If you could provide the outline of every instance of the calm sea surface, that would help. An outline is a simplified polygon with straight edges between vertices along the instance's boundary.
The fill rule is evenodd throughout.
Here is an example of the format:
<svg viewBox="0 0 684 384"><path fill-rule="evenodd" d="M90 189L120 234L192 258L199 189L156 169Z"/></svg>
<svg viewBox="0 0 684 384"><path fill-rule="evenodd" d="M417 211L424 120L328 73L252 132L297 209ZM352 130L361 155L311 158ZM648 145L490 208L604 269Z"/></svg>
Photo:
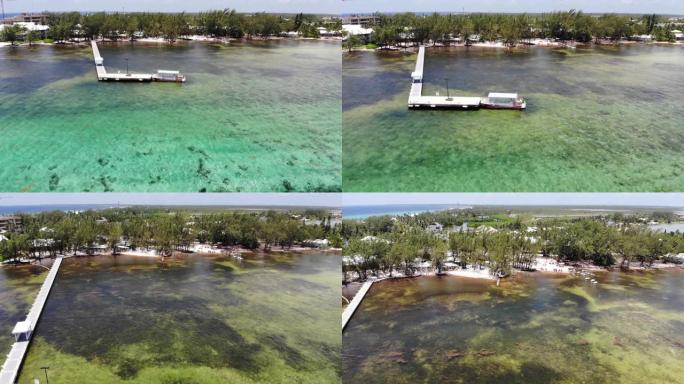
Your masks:
<svg viewBox="0 0 684 384"><path fill-rule="evenodd" d="M426 54L424 95L445 94L447 77L451 95L482 96L491 91L520 93L528 99L527 111L408 111L406 105L410 84L410 75L415 65L416 54L362 52L343 55L343 174L345 191L664 191L681 191L684 187L684 143L682 90L684 86L684 46L633 46L591 48L574 50L535 48L513 51L479 48L430 48Z"/></svg>
<svg viewBox="0 0 684 384"><path fill-rule="evenodd" d="M271 41L223 45L199 43L157 44L100 44L100 50L109 72L126 71L126 58L132 72L149 73L161 69L176 69L187 75L188 81L183 85L165 83L97 83L91 49L53 46L8 48L0 50L0 191L149 191L172 192L252 191L257 192L339 190L341 186L341 92L339 43L316 41Z"/></svg>
<svg viewBox="0 0 684 384"><path fill-rule="evenodd" d="M240 262L228 257L178 256L162 262L155 258L101 256L92 258L71 258L64 261L42 316L21 374L20 383L33 383L32 378L41 377L40 366L50 366L50 383L96 382L101 383L215 383L221 382L258 383L339 383L340 368L339 297L339 256L325 254L249 254Z"/></svg>
<svg viewBox="0 0 684 384"><path fill-rule="evenodd" d="M431 211L442 211L450 208L453 205L441 204L424 205L420 204L414 205L408 204L403 205L386 205L364 206L345 206L343 209L343 215L345 219L364 219L370 216L397 215L410 214L414 214Z"/></svg>
<svg viewBox="0 0 684 384"><path fill-rule="evenodd" d="M656 231L673 232L684 232L684 222L674 222L672 223L666 223L651 225L649 225L650 228Z"/></svg>
<svg viewBox="0 0 684 384"><path fill-rule="evenodd" d="M382 282L374 285L343 333L343 382L348 383L541 383L682 383L684 351L684 270L640 273L598 273L596 285L582 278L544 275L519 275L498 287L490 281L450 277L417 278Z"/></svg>

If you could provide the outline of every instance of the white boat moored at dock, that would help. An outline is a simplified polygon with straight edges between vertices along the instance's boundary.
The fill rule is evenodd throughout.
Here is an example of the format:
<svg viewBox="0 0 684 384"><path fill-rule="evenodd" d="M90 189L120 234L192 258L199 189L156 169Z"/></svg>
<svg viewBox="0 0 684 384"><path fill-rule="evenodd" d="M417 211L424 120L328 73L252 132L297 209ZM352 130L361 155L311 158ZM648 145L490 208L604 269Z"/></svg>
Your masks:
<svg viewBox="0 0 684 384"><path fill-rule="evenodd" d="M152 76L153 81L170 82L185 82L186 80L185 76L178 71L166 70L158 70L156 74Z"/></svg>
<svg viewBox="0 0 684 384"><path fill-rule="evenodd" d="M525 100L516 93L500 93L492 92L488 94L488 96L482 99L482 107L490 109L519 109L521 110L526 108L526 104Z"/></svg>

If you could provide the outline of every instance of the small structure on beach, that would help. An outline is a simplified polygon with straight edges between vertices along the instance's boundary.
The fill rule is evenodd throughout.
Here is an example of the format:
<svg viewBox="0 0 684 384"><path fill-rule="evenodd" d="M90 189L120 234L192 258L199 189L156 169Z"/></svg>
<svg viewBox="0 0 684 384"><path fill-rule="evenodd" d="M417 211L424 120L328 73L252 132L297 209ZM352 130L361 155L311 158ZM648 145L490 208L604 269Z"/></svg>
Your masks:
<svg viewBox="0 0 684 384"><path fill-rule="evenodd" d="M671 32L674 37L676 41L684 41L684 32L683 32L680 30L672 30Z"/></svg>

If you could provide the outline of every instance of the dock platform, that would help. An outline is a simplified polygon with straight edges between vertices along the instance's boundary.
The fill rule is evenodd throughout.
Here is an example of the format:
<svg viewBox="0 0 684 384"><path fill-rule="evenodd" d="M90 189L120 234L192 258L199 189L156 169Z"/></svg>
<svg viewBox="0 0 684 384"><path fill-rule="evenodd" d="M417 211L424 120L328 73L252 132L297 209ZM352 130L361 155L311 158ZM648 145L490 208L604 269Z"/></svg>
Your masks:
<svg viewBox="0 0 684 384"><path fill-rule="evenodd" d="M342 314L342 330L344 330L347 324L352 317L356 310L375 281L366 281L362 286L356 294L348 306L344 310Z"/></svg>
<svg viewBox="0 0 684 384"><path fill-rule="evenodd" d="M480 108L482 99L479 97L460 97L438 96L422 96L422 85L424 72L425 52L425 46L420 46L418 52L415 69L411 76L412 78L412 83L408 101L408 108L440 108L445 109L449 108L456 109L476 109Z"/></svg>
<svg viewBox="0 0 684 384"><path fill-rule="evenodd" d="M98 81L114 81L137 82L150 82L154 81L171 82L185 82L185 77L176 71L160 71L156 74L146 74L124 73L119 72L115 73L111 73L107 71L104 65L104 60L100 54L99 49L95 40L91 40L91 44L96 70ZM171 72L177 75L175 76L167 76Z"/></svg>
<svg viewBox="0 0 684 384"><path fill-rule="evenodd" d="M62 256L58 256L55 260L46 277L25 321L19 323L15 329L22 323L28 325L28 331L26 337L20 337L13 345L4 363L0 372L0 384L13 384L17 381L19 373L32 338L35 329L39 320L48 297L55 280L62 261Z"/></svg>
<svg viewBox="0 0 684 384"><path fill-rule="evenodd" d="M501 103L493 106L491 102L491 97L484 98L480 97L454 97L449 95L445 96L423 96L422 91L425 57L425 46L420 46L418 52L415 69L411 74L412 82L408 100L408 109L448 109L473 110L482 108L505 109L525 109L525 104L523 100L518 101ZM517 94L489 94L492 95L500 95L518 98Z"/></svg>

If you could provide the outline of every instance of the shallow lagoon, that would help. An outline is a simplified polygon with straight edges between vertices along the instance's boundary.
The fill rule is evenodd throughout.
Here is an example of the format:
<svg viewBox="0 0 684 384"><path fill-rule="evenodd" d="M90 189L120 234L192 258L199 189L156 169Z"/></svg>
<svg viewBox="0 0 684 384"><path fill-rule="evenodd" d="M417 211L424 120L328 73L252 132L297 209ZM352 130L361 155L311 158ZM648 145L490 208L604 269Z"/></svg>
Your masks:
<svg viewBox="0 0 684 384"><path fill-rule="evenodd" d="M40 366L50 366L50 383L96 382L101 383L260 383L330 383L339 382L340 369L339 298L339 257L327 254L273 254L248 255L241 263L228 257L192 256L174 257L163 262L153 259L116 256L65 259L46 306L20 377L20 383L32 383L33 377L41 377Z"/></svg>
<svg viewBox="0 0 684 384"><path fill-rule="evenodd" d="M599 273L596 286L575 276L521 274L497 287L489 281L450 277L418 278L384 282L374 285L343 334L343 381L373 383L568 383L681 383L684 372L681 362L684 357L684 270L637 273Z"/></svg>
<svg viewBox="0 0 684 384"><path fill-rule="evenodd" d="M16 323L25 319L47 273L47 269L35 265L7 266L0 267L0 358L4 359L14 342L14 338L11 333Z"/></svg>
<svg viewBox="0 0 684 384"><path fill-rule="evenodd" d="M543 48L534 48L511 51L471 47L429 49L426 55L424 95L446 94L445 78L449 79L451 95L484 96L488 91L519 92L528 99L528 111L408 111L406 105L412 72L415 65L416 54L362 52L343 55L343 174L345 191L568 191L678 191L684 189L684 155L681 150L684 143L682 92L684 85L684 47L664 46L624 46L570 50Z"/></svg>
<svg viewBox="0 0 684 384"><path fill-rule="evenodd" d="M90 48L49 46L0 49L0 161L0 191L135 191L182 192L249 191L253 192L339 190L341 186L341 91L339 42L307 41L269 41L246 43L236 42L226 45L202 43L152 44L101 44L100 49L108 72L126 71L126 58L132 72L149 73L161 69L178 69L189 77L185 85L155 83L145 84L97 83Z"/></svg>

